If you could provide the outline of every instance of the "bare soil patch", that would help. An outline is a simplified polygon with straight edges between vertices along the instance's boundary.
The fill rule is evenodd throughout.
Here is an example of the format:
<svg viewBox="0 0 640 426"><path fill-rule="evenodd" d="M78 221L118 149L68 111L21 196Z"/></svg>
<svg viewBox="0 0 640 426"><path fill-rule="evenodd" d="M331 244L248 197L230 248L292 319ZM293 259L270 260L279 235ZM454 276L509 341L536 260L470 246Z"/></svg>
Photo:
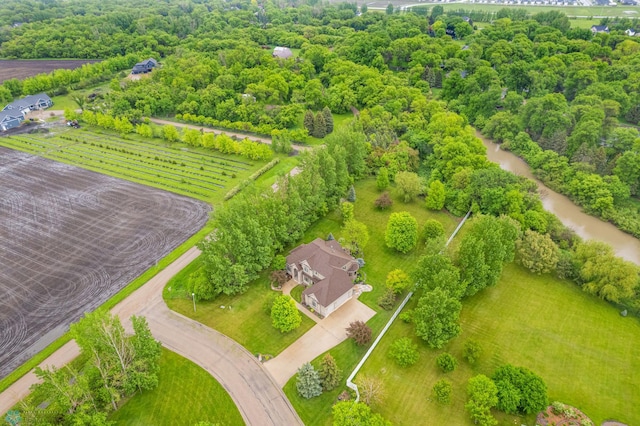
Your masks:
<svg viewBox="0 0 640 426"><path fill-rule="evenodd" d="M73 69L78 68L84 64L100 62L99 60L88 60L83 60L0 60L0 84L4 81L13 78L22 79L43 73L48 73L56 69Z"/></svg>
<svg viewBox="0 0 640 426"><path fill-rule="evenodd" d="M206 223L210 209L209 205L196 200L5 148L0 147L0 283L0 378L5 376L24 361L58 337L85 312L93 310L197 231Z"/></svg>

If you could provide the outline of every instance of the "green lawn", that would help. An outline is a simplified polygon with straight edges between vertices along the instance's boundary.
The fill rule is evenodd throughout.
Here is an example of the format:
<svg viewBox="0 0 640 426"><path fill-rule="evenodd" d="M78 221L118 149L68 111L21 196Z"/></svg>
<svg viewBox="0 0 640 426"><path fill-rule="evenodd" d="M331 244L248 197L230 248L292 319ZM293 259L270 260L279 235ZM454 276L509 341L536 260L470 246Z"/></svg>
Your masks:
<svg viewBox="0 0 640 426"><path fill-rule="evenodd" d="M441 350L431 350L414 336L413 327L400 321L394 324L360 373L384 378L388 397L378 411L395 424L411 424L415 418L429 418L432 424L473 425L464 409L466 381L475 374L491 375L498 366L508 363L529 368L546 380L551 401L558 400L577 407L589 415L596 424L612 418L631 424L640 424L640 413L637 409L637 397L640 393L640 379L634 372L640 369L640 325L636 319L621 317L614 307L583 292L576 285L547 276L535 276L518 266L512 264L507 266L498 285L464 301L461 322L463 333ZM387 356L388 347L399 337L411 337L419 344L421 355L418 364L405 369L398 367ZM443 376L454 383L453 404L445 407L429 400L430 388ZM471 368L462 358L462 346L467 339L475 339L481 343L484 353L478 364ZM460 361L456 372L444 374L435 366L435 357L446 350ZM524 419L495 412L502 424L535 424L532 416ZM418 300L414 298L406 309L411 309Z"/></svg>
<svg viewBox="0 0 640 426"><path fill-rule="evenodd" d="M226 426L243 425L243 420L238 409L227 392L208 372L192 362L164 348L160 360L160 370L158 387L151 391L136 395L110 416L110 420L114 421L119 425L192 426L198 422L205 421Z"/></svg>
<svg viewBox="0 0 640 426"><path fill-rule="evenodd" d="M303 314L300 328L284 335L272 326L270 317L263 308L266 302L281 292L272 291L266 273L250 285L247 291L241 295L231 296L220 295L212 301L197 301L195 313L193 309L193 301L184 289L188 281L189 274L201 267L200 260L196 260L170 281L165 288L163 295L169 308L217 330L230 337L255 354L261 353L275 356L296 340L312 327L315 323Z"/></svg>

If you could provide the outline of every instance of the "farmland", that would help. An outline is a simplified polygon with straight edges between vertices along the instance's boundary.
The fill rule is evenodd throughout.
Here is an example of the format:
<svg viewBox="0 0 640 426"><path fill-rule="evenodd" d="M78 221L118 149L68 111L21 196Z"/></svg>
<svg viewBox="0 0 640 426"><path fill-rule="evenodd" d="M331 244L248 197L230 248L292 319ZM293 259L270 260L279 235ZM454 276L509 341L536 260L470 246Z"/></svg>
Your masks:
<svg viewBox="0 0 640 426"><path fill-rule="evenodd" d="M86 312L94 309L197 231L206 223L210 207L202 202L16 151L0 147L0 191L3 195L0 203L0 252L0 354L0 376L4 376L21 363L61 335L69 324Z"/></svg>
<svg viewBox="0 0 640 426"><path fill-rule="evenodd" d="M0 145L102 173L199 199L212 204L222 200L227 191L245 179L264 163L212 152L212 151L180 144L164 145L154 140L139 138L130 134L126 140L114 134L100 134L90 131L63 128L47 134L23 134L0 139Z"/></svg>
<svg viewBox="0 0 640 426"><path fill-rule="evenodd" d="M100 62L96 60L0 60L0 83L13 78L22 79L43 73L49 73L56 69L75 69L87 63Z"/></svg>

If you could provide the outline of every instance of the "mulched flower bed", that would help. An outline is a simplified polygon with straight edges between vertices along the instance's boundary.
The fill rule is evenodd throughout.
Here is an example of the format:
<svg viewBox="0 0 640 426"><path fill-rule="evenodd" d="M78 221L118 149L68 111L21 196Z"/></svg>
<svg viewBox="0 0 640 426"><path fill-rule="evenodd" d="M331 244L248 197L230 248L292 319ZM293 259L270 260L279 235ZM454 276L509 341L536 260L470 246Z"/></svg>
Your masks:
<svg viewBox="0 0 640 426"><path fill-rule="evenodd" d="M593 426L594 424L588 416L576 408L562 403L555 402L546 408L545 411L539 413L536 420L536 425L543 426Z"/></svg>

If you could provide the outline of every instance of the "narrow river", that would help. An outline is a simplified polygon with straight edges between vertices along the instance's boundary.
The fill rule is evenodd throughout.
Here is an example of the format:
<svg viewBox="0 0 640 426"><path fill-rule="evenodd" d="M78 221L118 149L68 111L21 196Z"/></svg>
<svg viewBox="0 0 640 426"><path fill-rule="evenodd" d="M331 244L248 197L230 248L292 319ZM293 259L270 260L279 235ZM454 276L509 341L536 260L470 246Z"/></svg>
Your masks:
<svg viewBox="0 0 640 426"><path fill-rule="evenodd" d="M613 225L585 213L567 197L554 191L547 187L540 181L534 177L527 163L515 155L507 151L501 150L499 145L483 137L480 132L476 131L476 136L480 138L487 149L487 155L489 160L500 165L501 168L531 179L537 183L540 195L545 209L554 214L568 227L573 230L584 239L591 239L604 242L612 246L617 255L640 265L640 241L632 236L621 231Z"/></svg>

